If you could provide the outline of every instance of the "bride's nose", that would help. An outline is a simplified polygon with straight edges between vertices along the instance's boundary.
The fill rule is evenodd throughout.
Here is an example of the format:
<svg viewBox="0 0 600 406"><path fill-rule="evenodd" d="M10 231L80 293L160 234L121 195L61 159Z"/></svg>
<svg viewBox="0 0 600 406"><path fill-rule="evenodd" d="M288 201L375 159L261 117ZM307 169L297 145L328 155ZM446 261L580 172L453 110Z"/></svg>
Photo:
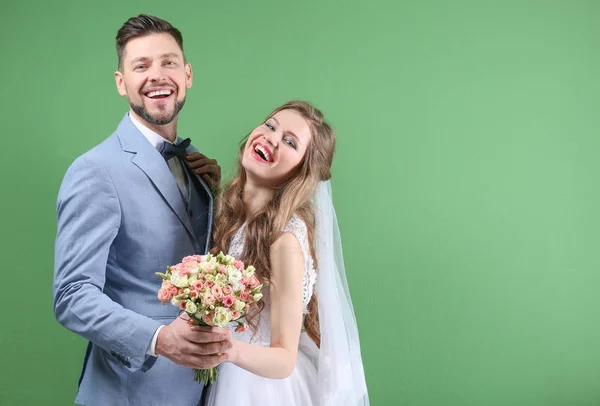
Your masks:
<svg viewBox="0 0 600 406"><path fill-rule="evenodd" d="M274 139L273 135L265 135L263 136L266 142L270 144L275 148L279 147L278 146L278 141Z"/></svg>

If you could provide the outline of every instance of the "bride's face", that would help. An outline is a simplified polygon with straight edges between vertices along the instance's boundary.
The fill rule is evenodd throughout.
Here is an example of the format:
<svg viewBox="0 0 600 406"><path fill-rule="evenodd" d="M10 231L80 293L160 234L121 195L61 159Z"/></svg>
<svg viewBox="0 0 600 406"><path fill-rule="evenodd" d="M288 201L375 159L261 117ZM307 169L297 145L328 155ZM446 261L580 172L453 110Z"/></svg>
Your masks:
<svg viewBox="0 0 600 406"><path fill-rule="evenodd" d="M245 146L242 158L242 164L248 176L263 185L277 186L287 179L292 171L298 167L304 156L311 140L311 133L308 123L300 114L293 110L283 110L278 112L261 125L252 131Z"/></svg>

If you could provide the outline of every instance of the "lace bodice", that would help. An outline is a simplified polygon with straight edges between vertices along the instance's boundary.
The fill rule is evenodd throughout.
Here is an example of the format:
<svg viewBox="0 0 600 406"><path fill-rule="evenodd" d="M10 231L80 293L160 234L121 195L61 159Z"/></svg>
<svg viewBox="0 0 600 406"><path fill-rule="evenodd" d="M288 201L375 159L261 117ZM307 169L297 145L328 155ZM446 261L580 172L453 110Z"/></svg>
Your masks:
<svg viewBox="0 0 600 406"><path fill-rule="evenodd" d="M304 270L302 296L303 310L304 315L308 313L307 306L312 296L314 287L316 280L316 272L314 268L314 262L310 252L307 230L306 225L298 216L294 215L284 228L283 232L288 232L294 235L299 242L304 256ZM270 310L270 304L269 291L265 288L263 290L265 307L259 316L258 331L254 337L251 331L241 334L235 334L236 338L241 339L247 342L258 342L264 344L269 344L270 338L270 324L269 320ZM228 254L235 257L240 257L244 250L244 239L245 223L233 236Z"/></svg>

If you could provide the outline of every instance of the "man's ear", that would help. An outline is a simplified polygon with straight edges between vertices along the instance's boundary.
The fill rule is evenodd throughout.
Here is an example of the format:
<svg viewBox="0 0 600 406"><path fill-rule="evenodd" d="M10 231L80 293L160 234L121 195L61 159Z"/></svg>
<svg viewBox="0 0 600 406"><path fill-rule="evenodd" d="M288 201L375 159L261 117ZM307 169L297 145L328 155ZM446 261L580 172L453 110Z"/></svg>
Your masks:
<svg viewBox="0 0 600 406"><path fill-rule="evenodd" d="M120 70L117 70L114 74L115 81L116 85L118 91L121 96L125 96L126 94L126 88L124 83L123 74Z"/></svg>
<svg viewBox="0 0 600 406"><path fill-rule="evenodd" d="M186 63L185 67L186 79L186 88L190 88L192 87L193 79L193 72L192 67L190 63Z"/></svg>

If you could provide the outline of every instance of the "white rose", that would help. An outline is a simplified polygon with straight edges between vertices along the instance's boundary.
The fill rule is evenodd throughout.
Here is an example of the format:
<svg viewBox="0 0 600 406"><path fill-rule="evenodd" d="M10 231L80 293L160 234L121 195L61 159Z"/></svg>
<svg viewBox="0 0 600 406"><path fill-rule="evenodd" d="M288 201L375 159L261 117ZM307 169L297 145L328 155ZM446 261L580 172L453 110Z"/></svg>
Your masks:
<svg viewBox="0 0 600 406"><path fill-rule="evenodd" d="M245 290L246 287L240 282L238 281L231 283L231 285L233 289L234 292L237 292Z"/></svg>
<svg viewBox="0 0 600 406"><path fill-rule="evenodd" d="M174 306L179 307L181 300L178 299L174 297L174 298L171 299L171 304Z"/></svg>
<svg viewBox="0 0 600 406"><path fill-rule="evenodd" d="M263 296L263 294L262 293L258 293L254 295L253 296L253 301L256 302L260 300Z"/></svg>
<svg viewBox="0 0 600 406"><path fill-rule="evenodd" d="M188 268L190 272L191 276L192 276L196 277L199 272L199 267L198 263L194 262L192 267Z"/></svg>
<svg viewBox="0 0 600 406"><path fill-rule="evenodd" d="M171 276L171 283L177 287L182 288L188 287L188 275L182 276L178 273L176 273Z"/></svg>
<svg viewBox="0 0 600 406"><path fill-rule="evenodd" d="M245 270L243 274L244 274L244 277L249 278L253 276L255 272L255 268L252 266L248 266Z"/></svg>
<svg viewBox="0 0 600 406"><path fill-rule="evenodd" d="M217 326L221 327L226 328L231 320L232 316L230 309L222 307L219 307L215 309L214 316L214 324Z"/></svg>
<svg viewBox="0 0 600 406"><path fill-rule="evenodd" d="M245 303L237 299L233 306L233 309L237 311L242 311L245 307Z"/></svg>
<svg viewBox="0 0 600 406"><path fill-rule="evenodd" d="M228 266L227 269L230 282L235 283L235 282L239 282L241 280L242 276L241 272L236 268L232 266Z"/></svg>
<svg viewBox="0 0 600 406"><path fill-rule="evenodd" d="M192 313L192 314L196 313L198 309L196 304L195 304L191 301L188 300L186 304L186 309L184 310L188 313Z"/></svg>

